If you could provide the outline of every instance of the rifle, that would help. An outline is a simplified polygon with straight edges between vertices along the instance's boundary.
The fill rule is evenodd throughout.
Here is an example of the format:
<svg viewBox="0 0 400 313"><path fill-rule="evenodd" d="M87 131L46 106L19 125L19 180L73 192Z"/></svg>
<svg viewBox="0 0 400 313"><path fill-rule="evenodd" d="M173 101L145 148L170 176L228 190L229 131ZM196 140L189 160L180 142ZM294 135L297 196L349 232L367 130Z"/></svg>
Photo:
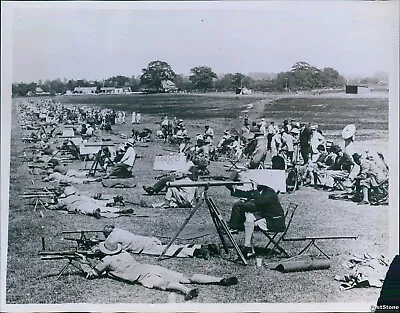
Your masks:
<svg viewBox="0 0 400 313"><path fill-rule="evenodd" d="M63 239L75 241L77 242L77 247L78 249L82 249L89 250L90 249L101 241L102 240L88 238L86 237L86 233L101 233L104 231L100 230L80 230L76 231L62 231L62 234L80 234L80 238L74 238L68 237Z"/></svg>
<svg viewBox="0 0 400 313"><path fill-rule="evenodd" d="M242 185L248 183L252 183L250 182L241 182L228 180L226 181L219 181L215 180L217 181L191 181L193 182L181 181L169 182L166 184L167 188L172 187L205 187L207 188L211 186L225 186Z"/></svg>
<svg viewBox="0 0 400 313"><path fill-rule="evenodd" d="M201 176L202 179L206 179L222 181L229 180L229 177L223 176L221 175L213 176L207 175L209 176Z"/></svg>
<svg viewBox="0 0 400 313"><path fill-rule="evenodd" d="M41 257L41 260L52 260L67 259L68 261L57 275L57 279L59 279L63 273L67 270L70 265L85 273L87 278L89 277L91 271L93 271L93 267L94 265L92 260L95 256L95 252L84 250L67 250L65 251L42 251L38 253Z"/></svg>

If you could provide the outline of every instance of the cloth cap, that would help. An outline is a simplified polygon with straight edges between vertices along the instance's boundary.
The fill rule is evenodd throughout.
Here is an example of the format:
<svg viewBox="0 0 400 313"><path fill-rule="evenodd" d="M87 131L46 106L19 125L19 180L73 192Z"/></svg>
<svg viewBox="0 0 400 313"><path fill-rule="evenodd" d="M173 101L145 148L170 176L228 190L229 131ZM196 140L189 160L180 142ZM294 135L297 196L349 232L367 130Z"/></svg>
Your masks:
<svg viewBox="0 0 400 313"><path fill-rule="evenodd" d="M279 133L281 133L285 132L285 129L283 128L282 127L279 131Z"/></svg>
<svg viewBox="0 0 400 313"><path fill-rule="evenodd" d="M122 248L122 245L119 243L111 243L106 240L106 241L100 243L99 246L99 250L105 254L109 255L113 255L118 253L121 252Z"/></svg>
<svg viewBox="0 0 400 313"><path fill-rule="evenodd" d="M344 139L348 139L352 137L355 133L356 129L356 126L353 124L348 124L342 131L342 138Z"/></svg>
<svg viewBox="0 0 400 313"><path fill-rule="evenodd" d="M355 162L361 158L361 155L357 153L354 153L352 156L352 157Z"/></svg>
<svg viewBox="0 0 400 313"><path fill-rule="evenodd" d="M313 125L309 128L311 128L311 130L317 130L318 126L319 125Z"/></svg>
<svg viewBox="0 0 400 313"><path fill-rule="evenodd" d="M299 129L294 127L294 128L291 129L291 133L295 134L299 134L300 133Z"/></svg>
<svg viewBox="0 0 400 313"><path fill-rule="evenodd" d="M321 144L322 145L318 145L317 148L318 151L324 151L325 150L325 146Z"/></svg>
<svg viewBox="0 0 400 313"><path fill-rule="evenodd" d="M112 232L112 231L115 227L114 225L108 224L103 227L103 232L107 232L106 233Z"/></svg>

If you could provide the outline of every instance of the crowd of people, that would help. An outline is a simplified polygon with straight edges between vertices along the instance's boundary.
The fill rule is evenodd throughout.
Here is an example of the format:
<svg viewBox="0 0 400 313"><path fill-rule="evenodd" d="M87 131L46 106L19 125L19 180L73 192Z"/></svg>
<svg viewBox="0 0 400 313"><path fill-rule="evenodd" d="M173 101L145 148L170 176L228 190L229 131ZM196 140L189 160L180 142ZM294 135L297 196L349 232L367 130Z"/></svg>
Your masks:
<svg viewBox="0 0 400 313"><path fill-rule="evenodd" d="M175 207L190 208L198 203L200 195L199 188L189 184L198 180L201 175L210 174L208 166L211 162L226 159L244 163L244 170L268 168L267 159L271 159L271 168L284 170L290 167L295 168L302 185L330 191L341 190L350 192L359 204L368 204L379 199L380 203L387 201L388 168L382 153L375 153L368 149L360 149L355 140L356 126L352 124L346 126L342 131L340 143L326 140L319 125L284 119L281 125L263 118L249 123L247 117L241 130L226 129L220 139L209 124L205 124L203 132L190 136L182 119L165 116L160 123L160 128L155 135L166 144L174 146L174 151L183 157L185 161L173 171L156 179L155 184L142 186L146 194L153 195L166 190L165 201L152 206L167 208ZM52 100L21 100L18 106L18 115L21 127L32 132L27 139L34 153L30 161L46 163L44 182L58 181L66 186L49 209L60 210L102 218L116 217L131 213L130 209L122 208L109 201L94 198L80 192L77 185L115 178L122 179L130 178L138 156L135 147L137 142L153 142L152 130L148 128L138 131L133 128L131 136L124 136L126 142L117 148L103 145L102 131L111 132L114 125L125 124L126 112L86 107L66 106ZM114 227L109 227L105 232L105 240L98 249L103 254L96 266L81 266L88 278L99 277L105 271L111 276L138 283L146 287L183 292L188 300L198 295L197 289L190 289L183 285L187 283L217 284L225 286L238 284L237 277L223 278L197 274L189 276L157 266L138 263L131 254L143 253L158 256L165 247L157 238L145 238ZM255 255L252 239L255 227L274 232L282 232L286 229L284 212L277 192L270 187L252 182L251 188L229 187L230 195L241 199L234 204L228 224L232 233L244 230L243 253L247 259ZM71 170L54 157L54 151L62 148L76 155L79 160L90 160L97 162L102 174L100 178L91 177L91 172ZM167 252L168 257L199 257L208 258L209 252L219 256L219 249L215 246L190 245L178 246L172 245ZM98 151L82 158L77 148L91 139L100 143ZM72 125L73 136L64 136L63 132L57 132L58 125ZM61 145L52 149L49 139L68 137ZM190 186L180 187L169 187L168 182L184 181ZM132 112L132 124L140 124L141 113ZM240 173L234 172L230 180L241 180ZM378 196L384 194L384 201ZM280 161L283 166L276 166ZM78 138L77 144L72 140Z"/></svg>

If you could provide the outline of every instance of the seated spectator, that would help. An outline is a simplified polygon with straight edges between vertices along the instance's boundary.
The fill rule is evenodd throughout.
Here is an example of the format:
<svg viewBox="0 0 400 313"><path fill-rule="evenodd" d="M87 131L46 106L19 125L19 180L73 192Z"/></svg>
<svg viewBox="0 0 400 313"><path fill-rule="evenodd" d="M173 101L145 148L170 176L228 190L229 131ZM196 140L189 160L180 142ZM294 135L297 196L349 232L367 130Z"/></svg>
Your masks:
<svg viewBox="0 0 400 313"><path fill-rule="evenodd" d="M174 181L178 179L182 179L187 175L193 174L196 170L195 166L194 166L193 162L189 161L187 161L183 167L173 173L164 175L160 178L151 186L143 186L143 189L150 195L159 193L160 192L165 188L168 182L170 182Z"/></svg>
<svg viewBox="0 0 400 313"><path fill-rule="evenodd" d="M132 175L132 169L135 162L136 157L136 153L133 147L135 143L135 141L131 138L126 142L125 147L125 153L121 160L112 167L111 169L104 178L108 178L112 176L123 178L131 177Z"/></svg>
<svg viewBox="0 0 400 313"><path fill-rule="evenodd" d="M169 187L165 196L165 202L158 204L153 205L156 207L170 207L189 208L195 206L198 200L199 194L198 187L187 186L189 187ZM179 181L183 183L191 183L198 180L197 170L194 170L193 173L188 174L183 177Z"/></svg>
<svg viewBox="0 0 400 313"><path fill-rule="evenodd" d="M369 160L358 153L354 153L352 157L355 163L360 166L360 170L358 174L355 178L356 184L356 188L362 188L362 192L363 198L360 204L369 204L369 191L373 188L379 187L379 185L388 179L388 172L383 170L381 167L377 166L375 162Z"/></svg>
<svg viewBox="0 0 400 313"><path fill-rule="evenodd" d="M350 173L353 167L354 163L351 157L342 151L342 149L338 146L332 146L331 151L337 154L335 161L332 166L328 167L326 173L326 177L324 187L331 191L335 190L334 186L335 182L343 182L350 178Z"/></svg>

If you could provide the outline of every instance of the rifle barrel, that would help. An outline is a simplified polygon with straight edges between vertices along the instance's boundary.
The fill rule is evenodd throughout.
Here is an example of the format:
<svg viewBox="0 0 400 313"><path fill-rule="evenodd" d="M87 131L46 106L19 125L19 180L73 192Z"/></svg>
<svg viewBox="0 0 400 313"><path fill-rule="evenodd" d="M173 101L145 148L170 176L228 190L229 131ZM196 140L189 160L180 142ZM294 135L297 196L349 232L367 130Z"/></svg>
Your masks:
<svg viewBox="0 0 400 313"><path fill-rule="evenodd" d="M305 237L287 238L283 238L283 241L297 241L314 240L325 240L344 239L356 239L359 237L357 236L318 236L314 237Z"/></svg>
<svg viewBox="0 0 400 313"><path fill-rule="evenodd" d="M71 256L75 255L75 253L83 254L84 255L91 255L95 254L91 251L83 250L65 250L63 251L40 251L38 254L42 256Z"/></svg>
<svg viewBox="0 0 400 313"><path fill-rule="evenodd" d="M250 182L242 182L232 181L226 180L228 181L195 181L191 182L183 181L168 182L166 187L201 187L220 186L225 186L242 185L248 183L252 183Z"/></svg>
<svg viewBox="0 0 400 313"><path fill-rule="evenodd" d="M104 232L101 230L78 230L76 231L62 231L63 234L80 233L91 233Z"/></svg>

